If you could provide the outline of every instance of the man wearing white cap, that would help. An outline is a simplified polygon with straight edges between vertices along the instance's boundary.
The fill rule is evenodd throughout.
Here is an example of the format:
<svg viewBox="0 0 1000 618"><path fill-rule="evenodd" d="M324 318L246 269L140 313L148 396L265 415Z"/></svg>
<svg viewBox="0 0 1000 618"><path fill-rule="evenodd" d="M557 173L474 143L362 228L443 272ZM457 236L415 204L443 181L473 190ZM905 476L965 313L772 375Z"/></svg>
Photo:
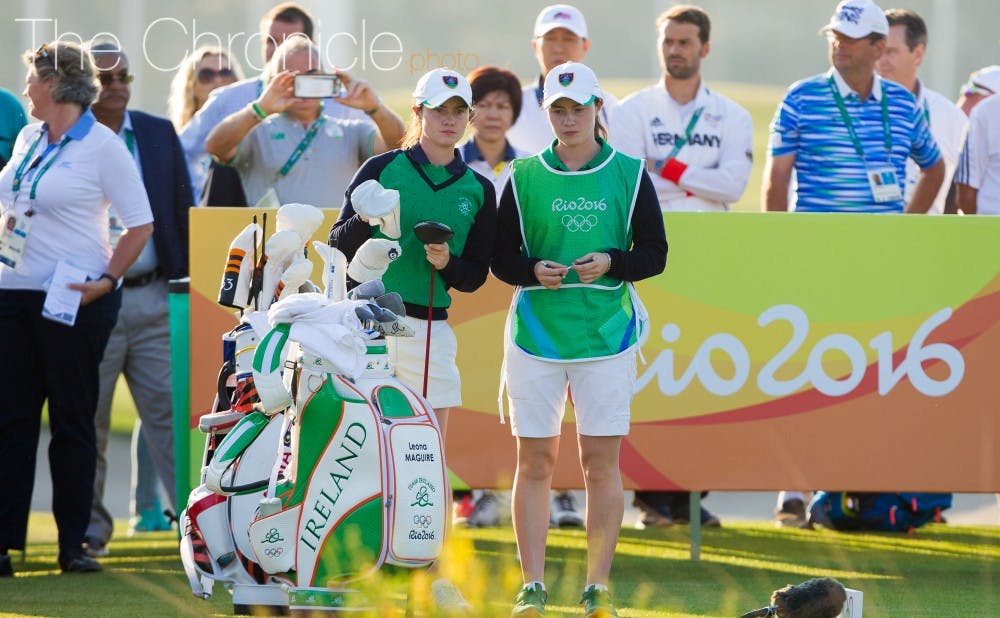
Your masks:
<svg viewBox="0 0 1000 618"><path fill-rule="evenodd" d="M885 12L889 26L886 51L878 61L877 68L881 77L897 82L905 87L915 96L940 151L945 164L945 179L929 211L933 214L940 214L946 211L945 204L957 163L958 155L967 120L962 110L943 95L930 89L916 76L925 53L928 35L925 21L915 12L908 9L890 9ZM907 162L905 199L911 199L919 175L919 167L910 158Z"/></svg>
<svg viewBox="0 0 1000 618"><path fill-rule="evenodd" d="M591 44L585 19L580 10L568 4L558 4L544 7L536 19L532 37L532 47L541 72L536 82L523 88L523 105L519 117L507 134L507 139L514 148L531 153L537 153L548 147L555 138L542 105L542 97L544 78L554 67L568 61L583 62ZM600 113L600 119L605 128L609 128L611 115L618 101L605 91L604 105Z"/></svg>
<svg viewBox="0 0 1000 618"><path fill-rule="evenodd" d="M955 178L958 189L958 207L964 214L983 214L1000 215L1000 96L990 96L976 105L969 116L969 127L961 153L959 166Z"/></svg>
<svg viewBox="0 0 1000 618"><path fill-rule="evenodd" d="M822 29L829 42L830 71L793 83L772 120L768 160L765 167L762 200L765 211L788 211L788 189L793 170L797 176L796 210L805 212L924 213L929 209L944 179L945 167L920 104L903 86L881 78L873 71L887 44L888 22L881 9L869 0L846 0L838 5L828 25ZM921 170L909 201L904 200L905 159L912 158Z"/></svg>
<svg viewBox="0 0 1000 618"><path fill-rule="evenodd" d="M971 74L967 83L963 86L957 104L967 116L971 114L974 107L984 99L1000 92L1000 65L991 65L978 70Z"/></svg>

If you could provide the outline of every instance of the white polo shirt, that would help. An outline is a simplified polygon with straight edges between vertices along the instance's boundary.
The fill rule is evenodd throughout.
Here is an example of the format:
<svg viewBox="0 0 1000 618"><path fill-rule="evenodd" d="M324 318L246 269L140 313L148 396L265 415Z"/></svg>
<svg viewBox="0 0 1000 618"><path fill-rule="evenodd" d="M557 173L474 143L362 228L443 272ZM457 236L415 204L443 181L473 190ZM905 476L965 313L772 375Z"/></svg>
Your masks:
<svg viewBox="0 0 1000 618"><path fill-rule="evenodd" d="M942 214L944 210L944 203L950 188L952 179L955 172L963 138L968 119L959 107L943 95L927 88L918 79L918 103L929 120L931 133L938 146L945 165L945 178L928 214ZM907 159L906 170L905 200L908 204L919 178L920 168L913 159Z"/></svg>
<svg viewBox="0 0 1000 618"><path fill-rule="evenodd" d="M682 106L674 102L661 82L630 95L621 102L615 111L611 133L611 143L624 154L646 160L651 169L650 174L663 211L724 211L744 193L752 167L753 127L749 112L726 97L711 91L702 84L694 100ZM688 166L676 184L660 176L658 171L679 142L686 139L687 129L694 116L701 109L697 122L690 128L690 137L673 158Z"/></svg>
<svg viewBox="0 0 1000 618"><path fill-rule="evenodd" d="M992 95L979 103L970 114L967 134L961 153L955 181L978 190L977 203L977 213L981 214L1000 215L1000 95Z"/></svg>
<svg viewBox="0 0 1000 618"><path fill-rule="evenodd" d="M537 84L523 87L522 92L522 107L516 123L507 131L506 138L513 147L530 155L543 151L551 144L555 136L548 119L547 112L541 107L542 95L542 83L541 78ZM619 101L609 92L605 91L600 117L601 122L610 133L614 112Z"/></svg>
<svg viewBox="0 0 1000 618"><path fill-rule="evenodd" d="M43 123L33 123L23 128L16 141L11 161L0 173L0 202L4 211L12 207L20 218L31 206L34 212L22 263L16 271L0 264L0 289L44 290L59 260L65 260L88 272L91 278L98 278L106 269L112 253L108 235L108 207L112 203L126 229L153 222L153 218L144 185L134 160L117 134L96 121L89 108L66 134L69 139L61 149L57 144L50 149ZM25 173L19 191L13 189L15 173L40 133L42 137L31 156L33 161L45 155L38 164L28 163L32 169ZM36 178L38 182L35 199L29 197ZM52 165L38 178L37 174L51 161Z"/></svg>

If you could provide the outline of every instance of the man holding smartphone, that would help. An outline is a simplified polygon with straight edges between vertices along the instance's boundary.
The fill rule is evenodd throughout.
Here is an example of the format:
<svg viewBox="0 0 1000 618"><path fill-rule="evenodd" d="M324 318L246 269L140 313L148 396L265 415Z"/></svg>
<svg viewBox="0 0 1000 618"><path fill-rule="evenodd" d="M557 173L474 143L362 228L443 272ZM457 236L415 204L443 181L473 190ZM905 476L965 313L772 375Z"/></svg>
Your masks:
<svg viewBox="0 0 1000 618"><path fill-rule="evenodd" d="M261 95L244 108L230 115L210 132L206 141L206 150L220 162L235 168L240 174L249 203L258 203L272 187L279 203L305 203L320 207L340 207L345 190L358 167L369 157L397 146L405 131L404 122L384 105L370 86L339 71L334 73L341 83L340 89L331 77L323 75L319 51L313 42L304 37L291 37L279 46L265 69L265 87ZM336 89L340 96L332 97L342 105L362 111L375 123L337 118L325 113L323 98L333 92L315 90L316 86ZM299 94L316 95L309 98L295 96L295 81L299 76Z"/></svg>

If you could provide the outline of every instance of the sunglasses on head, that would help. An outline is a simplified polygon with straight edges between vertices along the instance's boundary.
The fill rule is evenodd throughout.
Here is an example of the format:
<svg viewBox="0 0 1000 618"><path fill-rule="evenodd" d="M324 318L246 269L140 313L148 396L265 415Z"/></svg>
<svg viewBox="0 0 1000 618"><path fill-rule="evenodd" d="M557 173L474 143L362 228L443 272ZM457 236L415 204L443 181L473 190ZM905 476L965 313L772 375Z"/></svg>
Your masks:
<svg viewBox="0 0 1000 618"><path fill-rule="evenodd" d="M217 70L207 68L198 69L197 75L197 79L201 84L210 83L216 79L233 79L236 77L234 71L230 68L224 68Z"/></svg>
<svg viewBox="0 0 1000 618"><path fill-rule="evenodd" d="M104 86L110 86L116 81L126 85L132 83L134 79L134 76L126 72L113 73L107 72L101 72L98 76L100 83Z"/></svg>
<svg viewBox="0 0 1000 618"><path fill-rule="evenodd" d="M963 87L962 94L966 96L976 95L977 94L986 96L993 95L993 91L976 83L970 82Z"/></svg>
<svg viewBox="0 0 1000 618"><path fill-rule="evenodd" d="M43 43L36 51L34 56L36 60L39 59L50 59L50 49L47 44Z"/></svg>

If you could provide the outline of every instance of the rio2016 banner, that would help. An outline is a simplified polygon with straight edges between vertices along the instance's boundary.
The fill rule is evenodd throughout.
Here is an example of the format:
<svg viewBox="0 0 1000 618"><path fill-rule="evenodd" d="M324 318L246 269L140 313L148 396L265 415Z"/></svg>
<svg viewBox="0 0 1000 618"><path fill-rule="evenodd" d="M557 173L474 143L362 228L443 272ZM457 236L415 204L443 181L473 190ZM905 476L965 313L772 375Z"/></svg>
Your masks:
<svg viewBox="0 0 1000 618"><path fill-rule="evenodd" d="M767 489L891 490L987 492L1000 488L1000 218L744 213L666 213L665 222L670 249L665 273L637 285L652 322L639 364L631 431L622 444L621 464L627 486L654 489L762 490ZM492 278L475 294L454 293L450 321L458 337L464 403L451 414L446 451L454 480L475 487L510 486L515 462L515 444L507 425L501 425L497 402L504 324L512 288ZM192 211L191 360L192 426L211 403L220 356L219 336L236 323L232 314L215 303L230 239L250 220L247 209L197 209ZM555 485L582 487L571 407L567 411ZM191 434L196 451L203 440Z"/></svg>

